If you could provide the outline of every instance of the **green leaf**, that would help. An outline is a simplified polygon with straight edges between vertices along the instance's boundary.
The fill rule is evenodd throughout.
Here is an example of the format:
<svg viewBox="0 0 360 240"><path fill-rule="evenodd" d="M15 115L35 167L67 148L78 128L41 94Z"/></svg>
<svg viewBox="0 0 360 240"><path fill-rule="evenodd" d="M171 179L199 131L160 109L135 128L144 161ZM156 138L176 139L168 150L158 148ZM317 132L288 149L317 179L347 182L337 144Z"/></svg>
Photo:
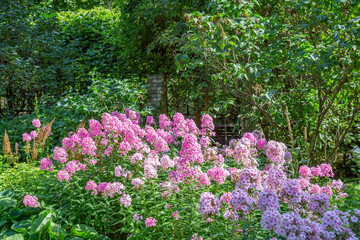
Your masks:
<svg viewBox="0 0 360 240"><path fill-rule="evenodd" d="M4 191L0 191L0 198L9 197L9 198L13 197L14 193L14 191L12 190L2 190Z"/></svg>
<svg viewBox="0 0 360 240"><path fill-rule="evenodd" d="M14 223L11 228L17 232L21 233L25 232L31 227L32 223L30 219L28 219L26 220Z"/></svg>
<svg viewBox="0 0 360 240"><path fill-rule="evenodd" d="M3 238L5 239L10 240L24 240L24 237L20 234L15 234L8 237Z"/></svg>
<svg viewBox="0 0 360 240"><path fill-rule="evenodd" d="M66 232L64 228L61 225L51 222L50 233L51 234L55 236L57 240L58 239L61 240L65 239Z"/></svg>
<svg viewBox="0 0 360 240"><path fill-rule="evenodd" d="M46 211L41 212L38 216L34 222L31 227L31 233L38 233L42 231L48 227L51 221L52 215L53 214L49 211L45 210Z"/></svg>
<svg viewBox="0 0 360 240"><path fill-rule="evenodd" d="M98 237L98 234L96 230L95 229L84 224L77 224L72 228L71 233L76 236L82 237L90 239L93 239Z"/></svg>
<svg viewBox="0 0 360 240"><path fill-rule="evenodd" d="M8 197L4 197L6 198L1 198L0 201L0 212L1 212L11 207L15 207L16 203L16 200Z"/></svg>

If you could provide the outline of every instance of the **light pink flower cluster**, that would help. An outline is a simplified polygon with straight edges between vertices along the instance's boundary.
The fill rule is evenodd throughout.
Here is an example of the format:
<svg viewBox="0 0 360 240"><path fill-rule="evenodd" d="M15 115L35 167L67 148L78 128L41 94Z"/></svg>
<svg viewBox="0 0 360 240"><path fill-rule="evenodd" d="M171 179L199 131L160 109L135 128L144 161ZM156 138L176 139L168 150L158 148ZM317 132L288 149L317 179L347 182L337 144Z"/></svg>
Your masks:
<svg viewBox="0 0 360 240"><path fill-rule="evenodd" d="M132 200L129 194L124 194L121 198L120 200L121 204L122 204L126 207L129 207L131 204Z"/></svg>
<svg viewBox="0 0 360 240"><path fill-rule="evenodd" d="M36 196L26 195L23 200L23 204L26 206L37 208L40 204L38 201L38 198Z"/></svg>
<svg viewBox="0 0 360 240"><path fill-rule="evenodd" d="M257 206L260 210L264 211L268 208L276 208L276 209L280 207L279 203L279 199L275 190L271 189L263 189L260 193L258 198L257 201Z"/></svg>
<svg viewBox="0 0 360 240"><path fill-rule="evenodd" d="M145 223L146 227L154 227L158 226L156 224L157 220L155 218L151 217L150 217L146 219L145 218Z"/></svg>
<svg viewBox="0 0 360 240"><path fill-rule="evenodd" d="M24 142L28 142L32 140L31 136L27 133L23 133L22 136Z"/></svg>
<svg viewBox="0 0 360 240"><path fill-rule="evenodd" d="M139 221L143 219L143 218L140 214L136 213L133 215L133 222Z"/></svg>
<svg viewBox="0 0 360 240"><path fill-rule="evenodd" d="M37 128L40 128L41 127L41 123L39 119L33 119L32 121L32 125Z"/></svg>
<svg viewBox="0 0 360 240"><path fill-rule="evenodd" d="M67 160L68 155L66 151L62 148L58 147L55 147L54 150L53 159L59 161L61 163L65 163Z"/></svg>
<svg viewBox="0 0 360 240"><path fill-rule="evenodd" d="M326 194L322 192L320 193L311 195L310 198L309 205L309 209L313 212L318 212L322 214L330 207L329 196Z"/></svg>
<svg viewBox="0 0 360 240"><path fill-rule="evenodd" d="M53 159L60 162L58 180L67 182L82 176L110 180L114 175L119 182L105 182L97 183L89 178L83 187L93 195L101 195L114 198L124 206L123 210L133 212L138 206L131 197L142 193L147 184L151 183L157 192L160 188L162 207L166 204L180 210L171 212L172 217L177 220L181 209L175 200L179 196L171 196L177 193L188 194L187 188L192 188L201 194L197 208L199 212L210 225L220 219L214 215L220 214L234 223L252 213L254 208L262 211L261 224L265 229L287 239L329 239L351 237L351 223L357 224L360 215L352 216L346 213L327 210L337 208L330 203L335 199L346 195L342 192L343 183L335 180L324 186L318 177L333 177L333 172L329 163L313 167L301 166L299 170L300 179L289 179L284 164L291 154L283 143L272 141L267 142L261 136L261 132L245 133L241 139L232 140L228 146L221 147L210 147L214 126L212 118L208 115L203 116L200 132L193 120L187 119L180 113L175 114L172 121L166 115L161 115L159 121L160 129L154 129L155 119L149 118L145 126L140 126L141 119L137 113L128 108L125 115L115 112L111 114L104 113L100 122L93 119L89 121L89 129L81 128L62 140L62 146L54 149ZM44 170L49 170L54 167L49 159L42 159L39 166ZM157 222L152 216L145 220L145 227L155 227ZM209 191L220 186L222 190L220 199ZM263 163L263 156L267 157L267 162L263 170L259 167L258 158ZM142 220L142 216L134 214L133 221ZM35 134L24 137L28 141L35 138ZM81 174L80 171L92 171L87 174ZM230 191L227 186L235 186ZM125 194L125 184L128 188Z"/></svg>
<svg viewBox="0 0 360 240"><path fill-rule="evenodd" d="M131 180L131 182L135 189L137 189L144 185L145 181L144 180L146 179L139 178L135 178Z"/></svg>
<svg viewBox="0 0 360 240"><path fill-rule="evenodd" d="M201 127L201 133L202 135L206 135L215 136L215 132L213 132L214 128L213 120L211 116L207 114L205 114L202 116Z"/></svg>
<svg viewBox="0 0 360 240"><path fill-rule="evenodd" d="M214 196L211 192L205 192L201 194L200 199L200 206L198 206L198 210L200 214L205 215L209 215L217 213L219 211L221 204L218 198L219 197Z"/></svg>
<svg viewBox="0 0 360 240"><path fill-rule="evenodd" d="M228 176L230 175L229 171L223 168L215 167L211 168L207 171L207 174L211 181L212 180L218 182L221 184L223 184Z"/></svg>
<svg viewBox="0 0 360 240"><path fill-rule="evenodd" d="M235 189L231 194L231 198L230 203L233 208L237 211L241 211L243 214L248 215L251 209L253 209L254 198L253 200L244 190L240 189Z"/></svg>
<svg viewBox="0 0 360 240"><path fill-rule="evenodd" d="M52 165L53 167L53 164L50 159L46 158L42 158L40 161L40 169L43 170L48 170L49 172L53 170Z"/></svg>
<svg viewBox="0 0 360 240"><path fill-rule="evenodd" d="M285 151L287 148L282 142L269 141L266 146L265 152L267 157L268 157L271 162L283 165L285 162L284 155L285 157Z"/></svg>

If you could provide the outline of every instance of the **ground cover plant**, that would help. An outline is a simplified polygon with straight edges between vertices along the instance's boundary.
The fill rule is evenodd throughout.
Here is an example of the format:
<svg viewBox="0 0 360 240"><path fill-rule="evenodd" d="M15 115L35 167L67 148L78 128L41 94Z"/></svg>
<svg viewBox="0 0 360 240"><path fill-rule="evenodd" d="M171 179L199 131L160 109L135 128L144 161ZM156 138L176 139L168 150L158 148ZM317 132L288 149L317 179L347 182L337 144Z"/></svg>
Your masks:
<svg viewBox="0 0 360 240"><path fill-rule="evenodd" d="M199 239L358 239L360 210L349 207L344 208L344 200L347 196L343 181L332 179L334 175L331 166L326 163L311 167L298 165L296 157L282 143L263 138L261 132L245 133L241 139L232 140L228 146L219 146L210 139L215 134L212 117L204 113L200 129L192 119L185 119L182 114L176 113L171 121L166 115L160 115L158 122L151 115L142 120L141 115L127 108L125 114L116 112L104 113L100 120L92 119L62 140L62 145L54 148L52 156L38 158L29 163L36 167L30 186L41 182L39 189L34 186L16 192L17 198L23 200L23 205L16 204L16 200L5 200L12 202L5 210L2 203L2 236L35 236L47 239L64 239L78 236L93 239ZM19 211L27 206L38 211L34 216L18 221L7 218L10 206ZM37 146L38 135L23 133L25 145ZM32 123L36 133L41 135L42 123L36 118ZM47 181L36 181L37 175L44 175ZM13 192L4 192L6 199L13 197ZM25 221L27 225L19 230L17 226ZM62 230L53 230L54 221ZM35 228L40 222L42 227Z"/></svg>

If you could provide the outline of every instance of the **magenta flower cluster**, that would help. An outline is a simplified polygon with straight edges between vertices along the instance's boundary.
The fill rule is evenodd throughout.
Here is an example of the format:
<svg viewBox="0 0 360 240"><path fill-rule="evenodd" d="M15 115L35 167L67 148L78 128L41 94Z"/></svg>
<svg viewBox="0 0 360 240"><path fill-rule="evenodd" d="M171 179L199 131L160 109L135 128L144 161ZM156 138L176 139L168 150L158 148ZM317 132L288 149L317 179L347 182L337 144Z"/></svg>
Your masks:
<svg viewBox="0 0 360 240"><path fill-rule="evenodd" d="M179 223L187 213L181 210L185 207L178 204L184 195L192 193L198 195L198 203L190 205L200 213L204 222L210 225L222 219L236 224L245 219L251 214L260 212L261 217L255 214L264 229L287 239L332 239L355 236L352 226L360 220L355 210L351 212L341 212L336 209L336 202L347 196L343 191L345 185L339 180L330 180L334 175L331 166L326 163L311 167L301 166L299 170L299 178L290 178L287 172L287 167L293 157L284 143L263 139L261 132L245 133L242 138L232 140L227 147L212 146L211 138L214 134L214 122L210 115L203 114L200 129L193 120L187 119L180 113L176 113L172 120L164 114L160 115L157 130L155 118L149 115L142 126L142 117L137 113L128 108L125 113L104 113L99 121L93 119L89 121L89 128L79 128L75 133L71 133L62 140L62 145L54 148L53 157L59 167L57 174L58 180L67 184L82 177L83 186L75 191L87 191L88 197L99 198L114 198L121 208L122 213L129 213L130 219L138 225L147 228L161 226L166 219ZM136 208L145 189L151 189L157 197L157 206L162 206L162 210L145 213ZM43 158L40 165L41 170L53 171L54 166L50 159ZM265 168L260 167L259 156L267 160ZM168 218L161 218L156 215L167 211ZM192 239L203 239L197 233L191 233ZM30 141L32 136L23 135L24 141ZM318 184L326 178L327 185Z"/></svg>

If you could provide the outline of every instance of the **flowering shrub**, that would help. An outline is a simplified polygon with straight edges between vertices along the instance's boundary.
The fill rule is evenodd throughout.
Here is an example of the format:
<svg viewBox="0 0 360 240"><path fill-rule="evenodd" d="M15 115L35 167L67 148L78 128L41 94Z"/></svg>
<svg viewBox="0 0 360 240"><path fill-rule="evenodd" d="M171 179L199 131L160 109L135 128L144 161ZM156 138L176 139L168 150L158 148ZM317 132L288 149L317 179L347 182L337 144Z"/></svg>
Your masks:
<svg viewBox="0 0 360 240"><path fill-rule="evenodd" d="M146 118L145 126L141 125L142 120L140 115L128 108L125 115L116 112L103 114L100 122L94 119L90 120L88 128L80 128L63 139L62 146L55 147L52 160L45 158L41 160L41 169L48 171L58 168L57 177L64 189L59 194L69 222L76 223L83 220L108 234L119 231L127 234L130 239L150 238L154 239L174 237L181 239L205 239L209 237L219 239L255 236L292 239L357 239L355 234L359 232L359 210L344 212L338 210L337 206L346 195L343 191L344 184L339 180L330 180L334 176L331 166L325 163L315 167L301 166L299 170L299 178L292 179L287 172L287 166L293 157L287 151L285 144L270 140L266 141L258 132L245 134L242 138L231 141L229 146L218 147L212 145L210 137L214 135L214 126L211 116L204 114L200 130L192 120L186 119L179 112L174 115L173 121L164 115L160 115L158 129L154 118L150 116ZM259 165L259 157L268 159L264 168Z"/></svg>

